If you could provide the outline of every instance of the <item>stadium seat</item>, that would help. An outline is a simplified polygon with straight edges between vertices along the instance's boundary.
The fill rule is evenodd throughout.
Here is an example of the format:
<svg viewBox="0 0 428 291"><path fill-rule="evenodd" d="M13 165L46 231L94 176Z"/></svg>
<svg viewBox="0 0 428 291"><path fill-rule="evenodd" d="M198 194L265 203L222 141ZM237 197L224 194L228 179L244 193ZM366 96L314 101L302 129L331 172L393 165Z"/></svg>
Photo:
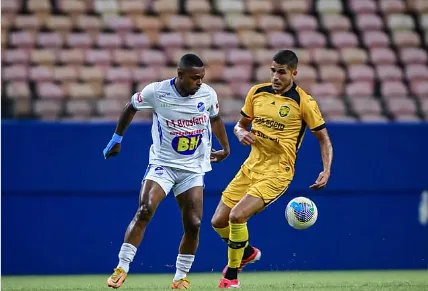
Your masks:
<svg viewBox="0 0 428 291"><path fill-rule="evenodd" d="M236 34L235 33L227 32L214 32L212 36L213 38L213 42L215 46L221 49L224 48L237 48L239 45L239 40Z"/></svg>
<svg viewBox="0 0 428 291"><path fill-rule="evenodd" d="M343 1L337 0L320 0L315 2L315 7L317 12L323 14L337 14L341 13L343 9L342 2Z"/></svg>
<svg viewBox="0 0 428 291"><path fill-rule="evenodd" d="M28 78L29 68L25 65L10 65L12 66L8 66L2 67L2 78L12 81L26 81Z"/></svg>
<svg viewBox="0 0 428 291"><path fill-rule="evenodd" d="M256 18L256 24L257 28L265 32L278 31L283 31L283 30L286 26L284 19L282 17L271 15L261 15Z"/></svg>
<svg viewBox="0 0 428 291"><path fill-rule="evenodd" d="M59 52L58 58L60 63L67 64L81 64L85 62L85 52L79 49L64 49Z"/></svg>
<svg viewBox="0 0 428 291"><path fill-rule="evenodd" d="M407 88L402 81L385 81L381 83L381 92L383 96L394 97L396 97L407 96L409 92Z"/></svg>
<svg viewBox="0 0 428 291"><path fill-rule="evenodd" d="M380 31L366 31L364 32L363 33L363 41L366 47L370 48L377 47L387 47L391 44L388 37L384 32Z"/></svg>
<svg viewBox="0 0 428 291"><path fill-rule="evenodd" d="M400 47L416 47L421 45L421 41L419 36L416 32L412 31L393 31L392 34L392 41L395 46Z"/></svg>
<svg viewBox="0 0 428 291"><path fill-rule="evenodd" d="M29 73L29 77L28 75L29 80L38 82L45 81L52 81L54 77L54 68L49 66L46 66L41 65L37 66L34 66L30 68Z"/></svg>
<svg viewBox="0 0 428 291"><path fill-rule="evenodd" d="M401 0L380 0L379 3L379 11L385 14L399 13L404 12L406 8L404 2Z"/></svg>
<svg viewBox="0 0 428 291"><path fill-rule="evenodd" d="M356 15L356 22L357 28L361 31L375 30L376 31L382 30L384 27L382 19L376 14L371 14L361 13Z"/></svg>
<svg viewBox="0 0 428 291"><path fill-rule="evenodd" d="M402 63L407 64L418 64L427 63L427 51L421 48L411 47L409 48L402 48L399 53L399 56Z"/></svg>
<svg viewBox="0 0 428 291"><path fill-rule="evenodd" d="M282 0L284 1L279 1L280 5L278 8L280 8L287 14L303 14L307 13L310 9L309 1L304 1L286 0Z"/></svg>
<svg viewBox="0 0 428 291"><path fill-rule="evenodd" d="M358 41L357 37L354 33L345 31L336 31L331 33L331 41L334 47L339 48L352 48L358 46Z"/></svg>
<svg viewBox="0 0 428 291"><path fill-rule="evenodd" d="M336 64L339 62L339 57L340 59L339 53L335 50L334 49L316 48L311 51L311 60L315 63L319 65Z"/></svg>
<svg viewBox="0 0 428 291"><path fill-rule="evenodd" d="M373 48L369 50L370 60L373 64L377 65L384 64L392 64L396 63L396 56L393 50L389 48Z"/></svg>
<svg viewBox="0 0 428 291"><path fill-rule="evenodd" d="M302 32L298 32L298 41L300 45L304 48L321 48L326 46L326 37L322 34L320 32L312 31L306 31Z"/></svg>
<svg viewBox="0 0 428 291"><path fill-rule="evenodd" d="M79 118L80 119L88 118L91 116L92 112L92 108L91 103L85 100L68 100L65 104L65 113L71 116L75 116Z"/></svg>
<svg viewBox="0 0 428 291"><path fill-rule="evenodd" d="M372 67L367 65L361 64L354 64L356 65L351 65L347 67L347 74L350 81L355 82L362 81L366 81L371 83L373 82L375 77L375 73Z"/></svg>
<svg viewBox="0 0 428 291"><path fill-rule="evenodd" d="M105 69L101 67L91 66L81 66L78 70L78 72L79 80L84 82L93 81L102 82L106 77L107 73Z"/></svg>
<svg viewBox="0 0 428 291"><path fill-rule="evenodd" d="M351 0L350 3L350 7L353 12L357 14L371 13L375 13L377 12L377 8L376 1L374 0Z"/></svg>
<svg viewBox="0 0 428 291"><path fill-rule="evenodd" d="M339 50L340 54L340 59L343 63L347 65L354 64L363 64L368 62L368 56L367 51L359 48L343 48Z"/></svg>
<svg viewBox="0 0 428 291"><path fill-rule="evenodd" d="M246 65L250 66L253 64L254 60L253 61L253 56L249 50L236 49L232 49L228 51L227 52L227 60L229 64L234 65Z"/></svg>
<svg viewBox="0 0 428 291"><path fill-rule="evenodd" d="M115 119L135 86L140 90L150 82L171 77L176 74L176 64L181 55L191 52L200 55L206 66L205 82L215 84L222 99L227 101L225 120L236 120L249 87L256 82L268 82L270 78L270 67L273 55L280 49L292 49L298 55L299 64L296 82L315 97L325 98L326 120L351 123L357 119L364 122L387 122L389 117L396 121L418 121L423 110L410 112L395 110L396 104L423 106L407 96L420 100L428 100L428 57L426 49L428 42L428 1L420 0L321 0L317 1L309 0L218 0L188 0L179 6L179 1L163 0L132 1L128 0L3 0L2 5L2 72L6 98L26 101L15 105L22 114L37 114L49 119L66 118L74 120ZM36 95L42 94L43 102L32 101L29 81L35 83ZM140 114L137 120L151 120L151 114ZM385 100L386 110L384 116L379 100ZM56 96L71 101L62 103ZM54 105L48 105L49 100L54 100ZM105 98L108 102L97 102Z"/></svg>
<svg viewBox="0 0 428 291"><path fill-rule="evenodd" d="M35 114L39 115L41 119L50 120L57 119L61 112L62 108L62 102L58 100L35 100L34 103L34 110Z"/></svg>
<svg viewBox="0 0 428 291"><path fill-rule="evenodd" d="M350 82L346 85L345 92L346 95L352 98L354 97L365 96L373 96L374 91L373 84L373 83L366 81L358 81L356 82Z"/></svg>
<svg viewBox="0 0 428 291"><path fill-rule="evenodd" d="M316 98L319 98L319 100L324 100L324 98L334 97L338 97L339 93L335 86L332 83L328 82L323 82L321 83L314 83L311 87L310 89L311 95L316 96ZM340 100L337 98L335 98L335 100Z"/></svg>
<svg viewBox="0 0 428 291"><path fill-rule="evenodd" d="M251 49L265 47L267 42L265 35L265 34L253 31L242 31L238 32L238 38L241 46Z"/></svg>
<svg viewBox="0 0 428 291"><path fill-rule="evenodd" d="M278 50L284 47L293 47L295 44L295 40L292 34L285 32L277 31L273 31L271 32L267 32L267 45L271 48L277 49Z"/></svg>
<svg viewBox="0 0 428 291"><path fill-rule="evenodd" d="M345 16L337 14L327 14L321 16L321 23L324 28L329 31L347 31L351 29L351 24L350 19Z"/></svg>
<svg viewBox="0 0 428 291"><path fill-rule="evenodd" d="M2 52L2 63L5 64L27 64L30 60L30 58L29 51L25 49L10 49Z"/></svg>
<svg viewBox="0 0 428 291"><path fill-rule="evenodd" d="M349 99L353 109L359 116L380 115L382 114L382 108L380 102L376 99L375 99L371 97L364 96L360 97L352 98Z"/></svg>
<svg viewBox="0 0 428 291"><path fill-rule="evenodd" d="M28 83L24 81L11 81L6 84L6 94L12 98L17 99L23 99L27 100L30 99L31 95L30 89Z"/></svg>
<svg viewBox="0 0 428 291"><path fill-rule="evenodd" d="M52 82L46 82L48 81L44 82L39 82L37 85L37 92L38 96L42 99L63 99L65 96L62 87Z"/></svg>
<svg viewBox="0 0 428 291"><path fill-rule="evenodd" d="M56 66L54 69L53 78L55 81L62 82L75 82L78 78L78 72L77 68L68 66Z"/></svg>
<svg viewBox="0 0 428 291"><path fill-rule="evenodd" d="M272 2L268 1L250 0L246 0L245 5L246 10L249 14L253 15L266 14L271 14L274 10L274 6L273 8Z"/></svg>
<svg viewBox="0 0 428 291"><path fill-rule="evenodd" d="M377 78L381 81L401 81L403 78L403 74L399 67L395 65L391 64L388 64L384 65L380 65L376 66L376 74Z"/></svg>
<svg viewBox="0 0 428 291"><path fill-rule="evenodd" d="M416 81L418 80L428 82L428 68L426 65L420 64L410 64L406 66L405 67L405 71L404 69L406 79L409 81Z"/></svg>
<svg viewBox="0 0 428 291"><path fill-rule="evenodd" d="M189 0L185 2L185 10L190 14L206 14L210 13L211 9L211 6L208 0Z"/></svg>

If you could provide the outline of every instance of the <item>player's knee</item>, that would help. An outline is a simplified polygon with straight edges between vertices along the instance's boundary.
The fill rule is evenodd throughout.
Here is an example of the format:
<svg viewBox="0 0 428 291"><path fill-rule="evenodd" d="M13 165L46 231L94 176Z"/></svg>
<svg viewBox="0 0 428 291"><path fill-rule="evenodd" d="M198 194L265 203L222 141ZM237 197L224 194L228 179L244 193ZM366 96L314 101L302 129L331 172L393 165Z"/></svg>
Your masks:
<svg viewBox="0 0 428 291"><path fill-rule="evenodd" d="M223 217L223 216L216 212L213 216L211 220L211 224L213 228L224 228L228 226L229 225L228 223L229 219L227 216Z"/></svg>
<svg viewBox="0 0 428 291"><path fill-rule="evenodd" d="M143 202L139 207L136 216L137 220L144 221L150 221L150 220L153 216L155 210L154 206L150 203L145 203Z"/></svg>
<svg viewBox="0 0 428 291"><path fill-rule="evenodd" d="M242 223L246 222L246 217L244 211L238 208L233 208L230 213L229 216L229 221L232 223Z"/></svg>
<svg viewBox="0 0 428 291"><path fill-rule="evenodd" d="M190 216L187 220L184 225L184 230L186 234L196 237L199 233L201 224L201 218L195 215L194 216Z"/></svg>

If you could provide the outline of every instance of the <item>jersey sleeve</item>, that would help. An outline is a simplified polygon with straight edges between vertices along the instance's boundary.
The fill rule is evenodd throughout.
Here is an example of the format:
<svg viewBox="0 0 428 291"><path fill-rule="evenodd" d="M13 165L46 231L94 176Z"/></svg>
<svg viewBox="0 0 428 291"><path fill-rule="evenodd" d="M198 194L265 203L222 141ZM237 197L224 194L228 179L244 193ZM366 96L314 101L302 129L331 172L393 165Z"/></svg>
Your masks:
<svg viewBox="0 0 428 291"><path fill-rule="evenodd" d="M134 108L138 111L145 109L153 109L153 102L155 94L154 83L152 83L148 85L140 92L135 93L131 98L131 102Z"/></svg>
<svg viewBox="0 0 428 291"><path fill-rule="evenodd" d="M211 118L215 118L219 113L219 104L217 94L214 89L210 88L211 100L211 105L208 109L210 119Z"/></svg>
<svg viewBox="0 0 428 291"><path fill-rule="evenodd" d="M254 118L254 94L256 90L256 87L254 87L250 89L250 90L247 94L244 105L241 110L241 115L247 118L252 119Z"/></svg>
<svg viewBox="0 0 428 291"><path fill-rule="evenodd" d="M308 95L303 101L302 104L302 111L303 119L309 128L313 131L317 131L322 129L325 128L325 122L321 112L317 103L315 99Z"/></svg>

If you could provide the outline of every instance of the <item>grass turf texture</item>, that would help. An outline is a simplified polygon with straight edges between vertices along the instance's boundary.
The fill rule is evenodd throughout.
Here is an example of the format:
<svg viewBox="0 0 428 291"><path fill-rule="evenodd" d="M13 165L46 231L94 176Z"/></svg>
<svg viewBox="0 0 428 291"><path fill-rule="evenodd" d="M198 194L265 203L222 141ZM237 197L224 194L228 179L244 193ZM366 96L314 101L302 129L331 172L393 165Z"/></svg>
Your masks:
<svg viewBox="0 0 428 291"><path fill-rule="evenodd" d="M263 291L278 290L339 291L357 290L362 291L374 290L379 291L428 291L428 271L424 270L418 271L360 271L338 272L265 272L261 273L248 271L240 275L241 285L240 290L258 290ZM84 275L80 276L3 276L1 290L8 291L23 290L27 291L38 290L50 291L55 290L93 290L97 291L106 290L114 290L107 287L106 282L108 275ZM140 275L131 273L120 290L169 290L173 274L163 275ZM189 275L193 290L218 290L217 286L221 275L217 273L194 273Z"/></svg>

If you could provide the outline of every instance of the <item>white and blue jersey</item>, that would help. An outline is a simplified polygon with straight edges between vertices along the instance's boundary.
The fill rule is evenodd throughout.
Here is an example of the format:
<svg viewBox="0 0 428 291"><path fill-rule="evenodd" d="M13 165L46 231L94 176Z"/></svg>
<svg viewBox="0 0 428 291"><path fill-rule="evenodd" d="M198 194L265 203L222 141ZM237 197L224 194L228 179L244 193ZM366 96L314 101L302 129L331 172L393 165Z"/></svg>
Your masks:
<svg viewBox="0 0 428 291"><path fill-rule="evenodd" d="M155 82L148 85L140 92L133 95L131 99L132 104L136 110L149 109L153 111L152 137L153 143L150 149L149 163L151 164L180 169L196 173L204 173L211 170L210 155L212 143L210 119L218 115L219 109L217 95L213 88L203 83L200 89L193 95L184 97L179 94L175 86L175 77L174 79Z"/></svg>

